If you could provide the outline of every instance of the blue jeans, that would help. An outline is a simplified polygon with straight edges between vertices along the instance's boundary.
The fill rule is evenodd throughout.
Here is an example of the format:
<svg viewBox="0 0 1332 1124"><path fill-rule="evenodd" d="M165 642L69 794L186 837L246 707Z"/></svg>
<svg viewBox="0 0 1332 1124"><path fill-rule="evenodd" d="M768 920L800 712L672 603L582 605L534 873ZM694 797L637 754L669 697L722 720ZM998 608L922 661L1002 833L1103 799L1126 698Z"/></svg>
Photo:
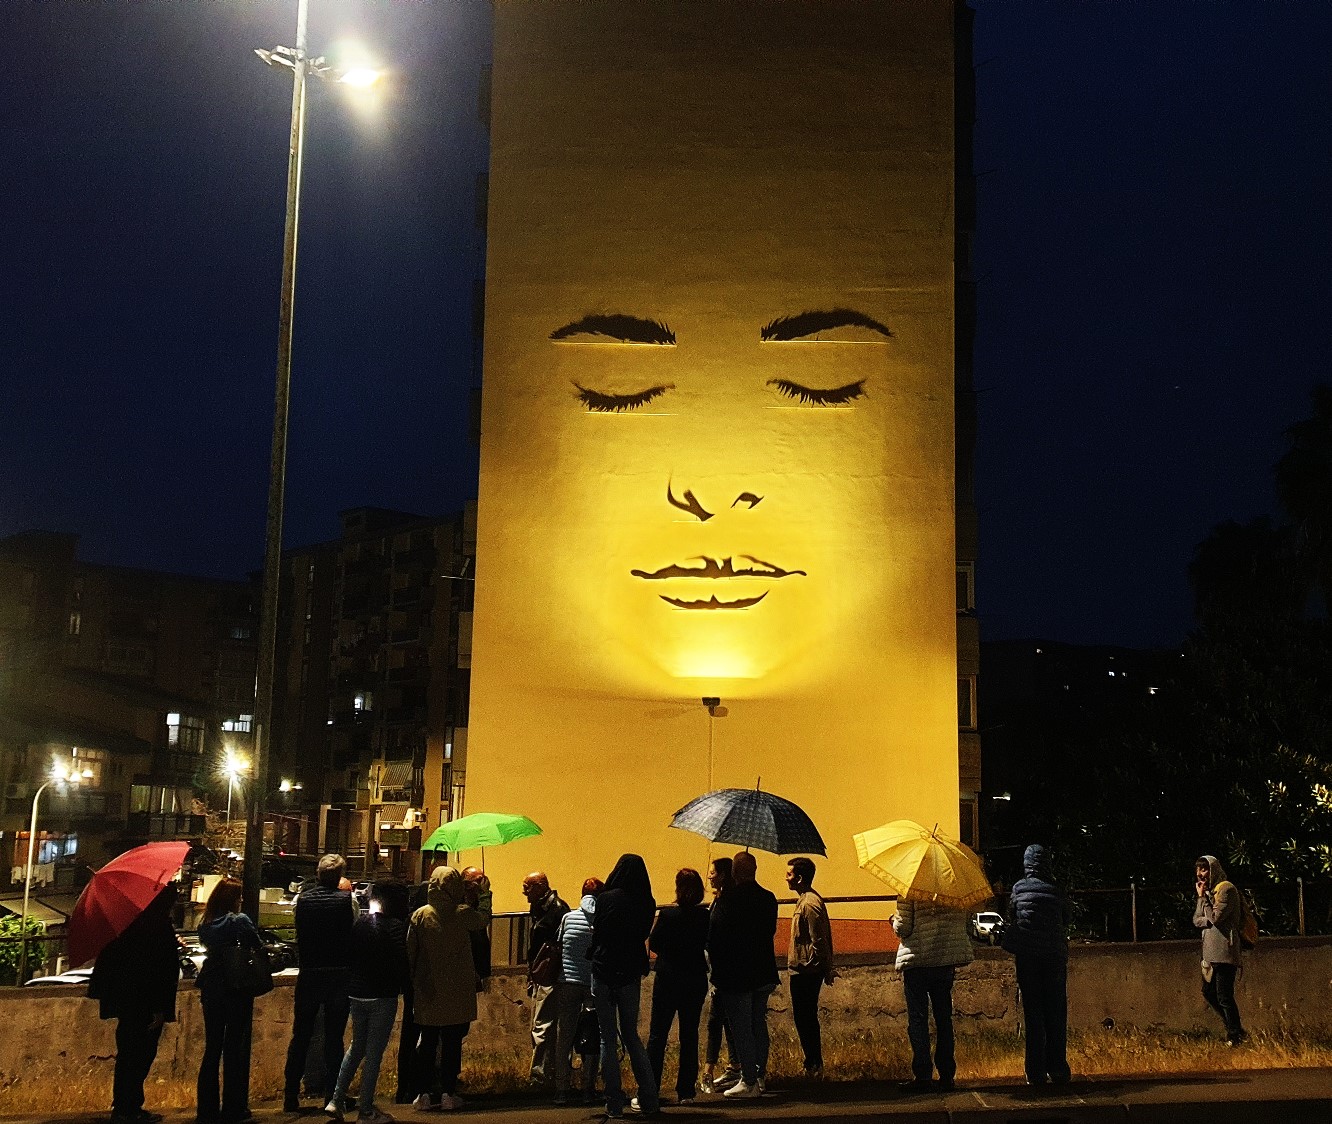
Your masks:
<svg viewBox="0 0 1332 1124"><path fill-rule="evenodd" d="M365 999L354 997L350 999L350 1016L352 1028L352 1041L342 1060L335 1087L331 1100L339 1106L343 1104L352 1079L364 1058L364 1068L358 1102L359 1115L369 1115L374 1109L375 1094L382 1058L388 1043L397 1012L398 998L394 997Z"/></svg>
<svg viewBox="0 0 1332 1124"><path fill-rule="evenodd" d="M623 1111L626 1101L622 1088L618 1045L622 1041L629 1056L637 1087L641 1110L654 1113L660 1106L658 1090L649 1059L638 1029L640 1005L640 982L638 978L618 988L594 977L591 991L596 1007L601 1037L601 1065L608 1112L618 1115Z"/></svg>
<svg viewBox="0 0 1332 1124"><path fill-rule="evenodd" d="M928 1081L935 1068L941 1081L948 1082L954 1080L956 1069L951 996L956 968L951 967L906 967L902 973L908 1019L908 1036L912 1050L912 1074L917 1081ZM935 1026L935 1047L933 1065L931 1065L929 1019L932 1007Z"/></svg>
<svg viewBox="0 0 1332 1124"><path fill-rule="evenodd" d="M715 1000L721 1002L726 1023L733 1033L743 1080L747 1084L752 1085L766 1074L770 1045L767 1023L767 1002L774 988L770 985L752 991L716 991Z"/></svg>

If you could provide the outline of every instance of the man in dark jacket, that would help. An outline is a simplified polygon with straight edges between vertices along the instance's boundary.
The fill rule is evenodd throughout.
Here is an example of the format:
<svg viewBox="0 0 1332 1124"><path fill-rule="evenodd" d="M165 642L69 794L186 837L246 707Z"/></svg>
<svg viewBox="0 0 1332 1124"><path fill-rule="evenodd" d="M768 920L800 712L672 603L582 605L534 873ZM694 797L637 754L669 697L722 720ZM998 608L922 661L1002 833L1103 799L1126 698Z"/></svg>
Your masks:
<svg viewBox="0 0 1332 1124"><path fill-rule="evenodd" d="M528 956L529 972L544 948L553 942L561 920L570 908L550 886L546 873L535 870L523 879L522 892L529 903L531 922ZM554 1077L553 1051L557 1010L554 987L529 980L528 993L534 1002L531 1035L533 1046L529 1072L529 1082L540 1085L550 1083ZM558 959L558 950L551 950Z"/></svg>
<svg viewBox="0 0 1332 1124"><path fill-rule="evenodd" d="M1025 1069L1027 1084L1067 1083L1071 1077L1067 1054L1067 970L1068 952L1066 930L1070 911L1065 893L1051 880L1048 851L1034 843L1024 853L1025 877L1014 884L1011 892L1008 922L1004 930L1003 947L1015 956L1017 979L1025 1024Z"/></svg>
<svg viewBox="0 0 1332 1124"><path fill-rule="evenodd" d="M295 989L292 1037L287 1054L284 1079L284 1112L300 1111L301 1080L317 1017L323 1012L324 1087L320 1092L321 1104L331 1100L343 1057L343 1038L349 1014L349 976L351 935L357 913L350 890L339 889L345 870L345 860L338 854L326 854L318 861L316 885L299 893L294 910L299 961L299 972Z"/></svg>
<svg viewBox="0 0 1332 1124"><path fill-rule="evenodd" d="M165 1022L175 1021L177 987L180 977L178 942L170 917L176 894L175 883L168 884L129 927L99 952L89 982L88 997L100 1000L100 1019L117 1019L111 1124L153 1124L163 1116L144 1109L144 1083L154 1061Z"/></svg>
<svg viewBox="0 0 1332 1124"><path fill-rule="evenodd" d="M768 998L779 981L774 952L778 913L776 896L756 883L756 861L750 852L740 852L733 860L734 887L718 897L711 911L708 946L713 985L734 1035L742 1073L741 1080L723 1095L739 1099L758 1097L762 1095L770 1044L766 1019Z"/></svg>

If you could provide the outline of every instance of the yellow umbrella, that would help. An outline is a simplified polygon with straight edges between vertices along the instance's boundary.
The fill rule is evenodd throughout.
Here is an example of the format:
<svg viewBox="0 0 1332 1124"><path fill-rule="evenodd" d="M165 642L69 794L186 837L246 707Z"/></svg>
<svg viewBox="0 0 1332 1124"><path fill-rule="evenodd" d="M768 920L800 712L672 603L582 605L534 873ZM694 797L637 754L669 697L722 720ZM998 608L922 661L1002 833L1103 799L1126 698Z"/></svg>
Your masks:
<svg viewBox="0 0 1332 1124"><path fill-rule="evenodd" d="M966 909L990 900L993 892L980 860L967 846L913 821L901 819L853 836L860 866L883 881L902 899L931 902L951 908Z"/></svg>

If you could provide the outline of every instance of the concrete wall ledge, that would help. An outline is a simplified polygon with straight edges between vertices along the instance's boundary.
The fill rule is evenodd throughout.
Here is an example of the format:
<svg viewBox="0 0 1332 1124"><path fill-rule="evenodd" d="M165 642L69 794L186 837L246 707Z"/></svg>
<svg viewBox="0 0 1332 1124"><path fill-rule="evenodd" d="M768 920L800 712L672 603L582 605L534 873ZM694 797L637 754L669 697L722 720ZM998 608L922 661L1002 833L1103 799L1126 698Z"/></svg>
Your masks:
<svg viewBox="0 0 1332 1124"><path fill-rule="evenodd" d="M113 1023L99 1021L96 1003L88 1000L83 985L0 989L0 1114L28 1107L15 1086L36 1083L50 1089L78 1090L83 1103L106 1104L114 1055ZM1081 945L1070 948L1070 1027L1088 1031L1106 1025L1168 1031L1216 1030L1216 1017L1202 1001L1198 941ZM1265 938L1248 957L1236 991L1246 1024L1252 1030L1293 1030L1332 1035L1332 937ZM885 1026L906 1028L901 979L886 955L860 954L845 958L837 983L821 992L822 1018L826 1031L847 1034L881 1032ZM974 962L959 970L954 993L955 1022L958 1035L1019 1032L1020 1014L1012 961L1002 950L983 947ZM523 969L500 969L480 997L480 1016L466 1042L469 1055L523 1058L527 1051L530 1014ZM253 1084L256 1095L278 1090L290 1030L294 977L278 977L275 989L255 1002ZM163 1091L192 1089L203 1044L202 1015L193 982L181 982L177 1022L167 1027L153 1075ZM789 1031L788 992L783 986L772 997L773 1025L780 1035ZM643 1020L645 1034L651 981L644 980Z"/></svg>

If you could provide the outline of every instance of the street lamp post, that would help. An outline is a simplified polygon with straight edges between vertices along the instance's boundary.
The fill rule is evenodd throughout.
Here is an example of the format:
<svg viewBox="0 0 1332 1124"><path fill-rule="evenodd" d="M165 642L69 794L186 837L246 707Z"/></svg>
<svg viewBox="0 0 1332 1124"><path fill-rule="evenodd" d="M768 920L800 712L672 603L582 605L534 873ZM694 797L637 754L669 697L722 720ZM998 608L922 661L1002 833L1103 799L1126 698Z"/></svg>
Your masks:
<svg viewBox="0 0 1332 1124"><path fill-rule="evenodd" d="M50 785L68 783L76 784L82 779L90 779L93 775L91 769L85 767L82 771L66 770L63 766L55 765L50 776L37 790L33 797L24 885L24 895L19 933L20 941L20 961L18 983L22 984L26 975L28 944L26 925L29 914L30 896L33 871L39 800L41 796Z"/></svg>
<svg viewBox="0 0 1332 1124"><path fill-rule="evenodd" d="M303 148L307 63L306 44L308 0L298 0L296 45L290 61L293 75L282 277L281 283L273 431L271 445L257 675L257 706L251 796L247 804L247 826L243 876L244 910L258 920L262 874L263 828L267 791L273 711L274 680L285 483L299 201Z"/></svg>
<svg viewBox="0 0 1332 1124"><path fill-rule="evenodd" d="M263 829L268 789L274 702L274 682L284 507L288 412L290 392L295 280L307 78L310 72L355 86L371 85L379 72L363 69L335 73L321 58L309 59L307 52L308 0L298 0L295 47L255 51L266 64L290 70L293 78L290 125L282 276L280 298L273 430L271 446L256 691L256 721L243 876L243 909L257 921L262 878Z"/></svg>
<svg viewBox="0 0 1332 1124"><path fill-rule="evenodd" d="M226 747L220 774L228 780L228 792L226 816L226 825L230 827L232 808L233 792L236 782L250 770L250 763L247 759L240 755L232 747Z"/></svg>

